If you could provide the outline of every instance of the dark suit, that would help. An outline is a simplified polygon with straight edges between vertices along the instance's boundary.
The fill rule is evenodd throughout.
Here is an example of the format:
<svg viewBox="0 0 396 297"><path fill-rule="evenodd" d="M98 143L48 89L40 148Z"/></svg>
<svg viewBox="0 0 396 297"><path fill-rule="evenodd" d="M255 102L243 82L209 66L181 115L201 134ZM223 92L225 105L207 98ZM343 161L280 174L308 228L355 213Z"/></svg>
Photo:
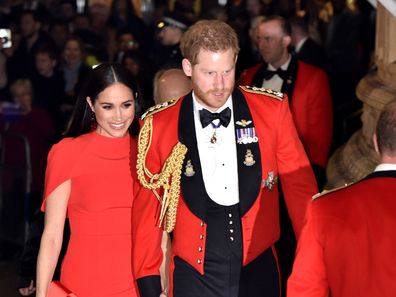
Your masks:
<svg viewBox="0 0 396 297"><path fill-rule="evenodd" d="M395 253L396 239L395 235L396 221L396 202L395 198L396 186L396 170L374 172L364 179L350 186L321 196L310 203L307 214L307 221L299 241L297 253L292 275L289 279L287 297L321 297L330 296L337 297L358 296L363 297L396 296L396 257Z"/></svg>
<svg viewBox="0 0 396 297"><path fill-rule="evenodd" d="M234 206L222 208L210 199L205 189L197 146L193 113L193 102L191 93L164 110L148 116L153 118L151 148L148 152L145 165L152 172L159 172L172 149L178 141L186 145L188 149L181 172L181 193L177 211L177 219L172 238L171 274L170 295L175 297L184 296L279 296L279 284L276 260L273 250L273 245L279 237L278 190L276 185L270 186L266 185L272 172L274 177L281 176L283 188L296 234L300 232L306 207L311 195L316 192L316 186L310 166L296 132L286 100L241 89L233 91L233 109L235 121L247 120L247 128L254 128L258 137L258 142L243 144L236 144L237 150L240 202ZM133 221L133 240L134 244L133 261L134 271L141 297L158 297L160 293L159 267L162 260L162 253L160 247L162 232L158 225L159 202L152 192L140 186L135 194ZM255 162L252 166L244 165L248 148L252 152ZM193 165L195 173L191 176L185 175L187 161ZM230 240L230 229L229 224L235 226L235 238ZM228 275L230 280L224 280L224 272ZM220 261L218 256L231 262ZM236 131L242 127L235 124ZM223 211L223 219L219 214L219 211ZM232 224L225 218L232 218ZM219 249L224 244L225 250Z"/></svg>
<svg viewBox="0 0 396 297"><path fill-rule="evenodd" d="M297 58L301 61L306 63L317 67L325 71L327 71L327 58L324 49L313 40L311 38L307 38L299 50L296 54Z"/></svg>

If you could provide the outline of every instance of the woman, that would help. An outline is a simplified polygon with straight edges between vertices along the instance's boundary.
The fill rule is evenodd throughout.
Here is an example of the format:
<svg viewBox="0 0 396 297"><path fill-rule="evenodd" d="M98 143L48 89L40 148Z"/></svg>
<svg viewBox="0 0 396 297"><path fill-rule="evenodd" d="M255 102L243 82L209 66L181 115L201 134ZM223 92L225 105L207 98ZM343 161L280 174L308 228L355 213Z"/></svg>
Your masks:
<svg viewBox="0 0 396 297"><path fill-rule="evenodd" d="M68 122L74 107L76 95L79 94L81 88L84 80L89 72L90 68L85 63L85 44L77 37L73 36L68 38L62 52L62 61L60 67L65 83L65 87L64 91L65 95L62 101L60 108L61 113L60 120L64 125L63 129L65 129L66 123Z"/></svg>
<svg viewBox="0 0 396 297"><path fill-rule="evenodd" d="M43 207L45 211L45 226L38 258L37 277L37 297L45 297L54 271L62 241L62 235L66 214L69 218L71 233L68 248L62 266L60 283L79 297L102 296L136 296L131 265L131 211L133 199L133 182L130 169L131 148L134 149L137 120L137 86L119 64L102 64L92 70L78 100L66 136L72 136L62 140L51 149L48 159Z"/></svg>

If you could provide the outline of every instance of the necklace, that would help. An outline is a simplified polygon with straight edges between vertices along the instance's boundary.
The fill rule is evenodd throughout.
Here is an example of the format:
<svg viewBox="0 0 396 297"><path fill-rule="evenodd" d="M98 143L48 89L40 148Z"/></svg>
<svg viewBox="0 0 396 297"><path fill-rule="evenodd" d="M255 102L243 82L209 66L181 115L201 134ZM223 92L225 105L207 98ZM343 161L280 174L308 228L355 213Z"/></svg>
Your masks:
<svg viewBox="0 0 396 297"><path fill-rule="evenodd" d="M217 137L216 132L217 128L219 128L221 124L220 120L219 123L217 125L212 122L211 121L211 125L214 130L214 131L210 139L210 143L215 144L217 141Z"/></svg>

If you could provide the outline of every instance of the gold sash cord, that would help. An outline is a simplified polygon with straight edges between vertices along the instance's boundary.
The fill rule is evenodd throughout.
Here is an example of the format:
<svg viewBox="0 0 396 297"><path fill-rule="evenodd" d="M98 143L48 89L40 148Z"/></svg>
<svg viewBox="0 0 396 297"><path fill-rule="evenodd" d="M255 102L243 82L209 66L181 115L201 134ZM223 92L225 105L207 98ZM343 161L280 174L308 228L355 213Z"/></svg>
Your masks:
<svg viewBox="0 0 396 297"><path fill-rule="evenodd" d="M153 118L151 114L145 118L144 123L139 134L138 145L137 170L137 175L140 182L147 189L152 190L155 195L161 204L161 208L159 222L159 227L162 226L165 231L169 233L173 230L176 222L176 215L180 192L180 183L182 166L187 150L186 146L179 142L174 146L170 154L163 165L161 172L152 174L145 165L147 154L150 148L152 140L152 124ZM161 197L157 190L163 187L163 196Z"/></svg>

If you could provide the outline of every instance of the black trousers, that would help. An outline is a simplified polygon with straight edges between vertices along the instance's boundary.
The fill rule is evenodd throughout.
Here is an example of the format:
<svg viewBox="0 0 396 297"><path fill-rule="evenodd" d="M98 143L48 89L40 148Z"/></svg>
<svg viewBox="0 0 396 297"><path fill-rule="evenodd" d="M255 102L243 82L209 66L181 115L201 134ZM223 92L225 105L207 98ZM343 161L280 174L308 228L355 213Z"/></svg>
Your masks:
<svg viewBox="0 0 396 297"><path fill-rule="evenodd" d="M173 275L173 297L180 297L257 297L263 296L274 297L279 297L279 282L278 271L276 261L271 249L269 249L264 252L247 266L242 267L242 251L243 247L242 238L241 223L239 211L239 205L229 206L221 206L210 200L207 209L207 232L206 249L204 265L204 275L202 275L186 262L178 257L174 258L175 269Z"/></svg>

